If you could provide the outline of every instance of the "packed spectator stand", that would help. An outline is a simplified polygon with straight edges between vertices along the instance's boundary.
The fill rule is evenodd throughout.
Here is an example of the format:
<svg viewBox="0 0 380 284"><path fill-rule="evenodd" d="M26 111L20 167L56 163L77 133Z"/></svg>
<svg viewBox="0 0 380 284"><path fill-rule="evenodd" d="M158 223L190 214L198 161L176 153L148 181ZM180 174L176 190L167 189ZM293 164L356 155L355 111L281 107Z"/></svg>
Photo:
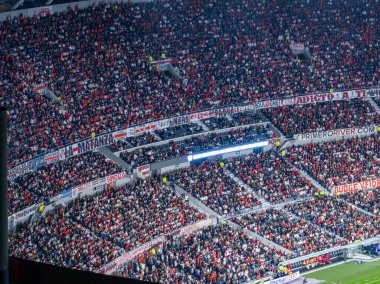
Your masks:
<svg viewBox="0 0 380 284"><path fill-rule="evenodd" d="M184 201L172 191L155 180L140 181L135 184L122 187L116 189L111 187L104 191L94 195L75 200L64 209L59 209L34 223L29 226L22 225L10 239L10 251L12 255L22 257L26 256L31 259L74 268L94 271L118 256L123 252L133 249L155 237L166 233L170 233L179 228L205 218L205 215Z"/></svg>
<svg viewBox="0 0 380 284"><path fill-rule="evenodd" d="M261 235L270 240L277 243L286 248L293 251L298 255L305 255L333 247L344 245L346 242L338 237L333 233L317 227L315 226L311 226L310 223L303 219L295 217L281 210L270 209L265 211L260 211L256 213L235 217L231 220L242 226Z"/></svg>
<svg viewBox="0 0 380 284"><path fill-rule="evenodd" d="M0 97L9 110L9 168L68 144L115 130L187 113L233 105L248 104L260 100L341 90L377 87L379 82L379 49L377 12L380 8L377 0L351 1L226 1L169 1L165 2L97 4L84 9L72 8L65 12L48 16L20 17L0 23ZM379 135L368 137L291 147L281 152L275 150L219 161L201 161L167 175L169 181L178 185L216 213L301 256L379 236L379 189L357 191L335 197L317 195L318 189L298 170L303 170L333 194L332 186L380 178ZM117 188L110 187L91 196L80 196L65 207L44 213L29 224L18 225L9 238L10 255L82 270L97 271L119 257L158 236L170 233L207 217L160 179L148 178ZM260 124L218 133L201 134L201 132L258 123L266 119L288 137L300 133L379 124L380 116L366 98L305 105L268 108L260 111L202 118L198 124L193 122L123 139L108 147L133 167L174 158L196 152L270 139L273 133ZM292 258L228 225L223 223L203 228L182 237L171 236L152 250L147 250L118 270L117 275L149 281L171 283L226 283L241 283L261 278L282 276L276 272L280 262ZM91 151L53 164L49 164L20 176L9 183L9 214L15 213L31 205L49 201L60 192L107 175L120 172L121 168L100 153ZM168 76L149 61L173 57L172 64L180 76ZM284 210L268 209L238 216L261 205L264 198L269 206L306 197L310 199L285 205ZM293 55L290 45L301 42L310 50L311 58ZM191 138L158 146L140 146L193 134ZM42 84L54 93L56 101L35 89ZM227 170L243 181L252 191L234 181Z"/></svg>
<svg viewBox="0 0 380 284"><path fill-rule="evenodd" d="M345 140L303 145L287 149L287 159L297 167L304 170L319 181L322 185L329 189L336 185L347 184L375 179L380 177L380 135L373 135L368 137Z"/></svg>
<svg viewBox="0 0 380 284"><path fill-rule="evenodd" d="M302 176L298 170L288 165L284 157L275 152L269 152L265 153L258 153L228 160L226 165L231 171L245 183L251 187L258 195L272 203L284 202L285 200L308 196L312 194L317 190L308 179Z"/></svg>
<svg viewBox="0 0 380 284"><path fill-rule="evenodd" d="M50 164L20 176L13 181L9 183L8 197L9 207L9 213L11 214L21 210L31 205L46 201L63 191L82 184L122 171L122 169L112 161L101 154L97 152L89 152L57 163Z"/></svg>
<svg viewBox="0 0 380 284"><path fill-rule="evenodd" d="M284 258L283 254L279 251L264 245L259 241L252 239L247 235L226 225L220 225L216 226L211 226L193 233L185 237L177 238L173 237L161 245L146 252L134 261L126 265L124 269L118 271L117 275L129 278L159 283L245 283L271 275L275 276L277 271L277 266Z"/></svg>
<svg viewBox="0 0 380 284"><path fill-rule="evenodd" d="M376 125L380 123L380 116L369 102L363 99L355 99L348 101L340 101L325 103L312 104L301 106L293 106L269 109L263 110L263 112L275 126L281 130L285 135L291 137L295 134L338 129L354 127L358 127L372 125Z"/></svg>
<svg viewBox="0 0 380 284"><path fill-rule="evenodd" d="M362 240L370 238L379 234L380 225L379 222L379 217L376 217L365 214L354 208L352 204L348 204L336 197L324 196L318 196L318 197L310 201L285 205L285 209L288 210L297 216L310 221L326 230L333 232L336 235L351 243L357 240Z"/></svg>
<svg viewBox="0 0 380 284"><path fill-rule="evenodd" d="M379 217L380 213L380 189L373 189L373 190L352 192L341 196L341 198L346 200L352 204L353 204Z"/></svg>
<svg viewBox="0 0 380 284"><path fill-rule="evenodd" d="M13 165L61 145L89 137L92 132L99 134L121 127L178 114L261 99L327 91L331 89L369 88L378 84L379 72L377 61L379 50L375 34L378 24L375 11L379 8L378 2L371 0L353 2L348 5L340 2L318 2L280 1L273 6L265 1L234 1L224 3L213 1L200 3L191 1L159 3L155 2L132 5L124 3L118 4L103 4L80 10L73 8L66 12L45 17L20 18L0 23L2 48L1 53L1 93L9 110L10 158ZM180 79L165 77L149 65L148 57L158 59L162 53L174 58L180 74ZM311 60L301 60L292 53L289 45L293 42L305 43L313 55ZM33 90L37 84L45 84L60 100L59 105ZM140 35L137 40L131 35ZM346 13L335 13L341 9Z"/></svg>
<svg viewBox="0 0 380 284"><path fill-rule="evenodd" d="M253 125L243 128L239 128L233 129L227 132L218 133L216 132L210 132L206 134L191 137L177 142L169 141L169 143L158 146L141 147L130 152L126 151L120 153L120 157L133 167L140 166L165 160L167 160L186 155L190 153L194 153L206 151L212 149L218 149L229 146L237 145L241 145L254 142L263 141L271 139L273 133L269 126L270 125ZM126 143L120 141L117 145L122 145Z"/></svg>
<svg viewBox="0 0 380 284"><path fill-rule="evenodd" d="M249 208L258 206L262 203L255 197L253 193L240 186L227 175L217 161L205 161L188 169L180 170L175 172L169 176L169 180L174 181L179 186L196 198L200 200L210 208L220 215L234 214Z"/></svg>

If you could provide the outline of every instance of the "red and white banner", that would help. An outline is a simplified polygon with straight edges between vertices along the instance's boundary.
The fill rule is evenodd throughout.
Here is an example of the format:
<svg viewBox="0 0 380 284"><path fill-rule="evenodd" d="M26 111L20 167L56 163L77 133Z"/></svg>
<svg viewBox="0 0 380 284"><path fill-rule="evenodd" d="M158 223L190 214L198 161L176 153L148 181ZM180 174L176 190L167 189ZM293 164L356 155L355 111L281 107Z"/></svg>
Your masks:
<svg viewBox="0 0 380 284"><path fill-rule="evenodd" d="M338 137L353 136L358 136L364 134L371 134L376 133L376 127L375 125L372 125L368 126L356 128L352 128L338 129L324 131L308 133L294 135L294 139L301 140L309 140L322 139Z"/></svg>
<svg viewBox="0 0 380 284"><path fill-rule="evenodd" d="M378 180L372 180L360 182L356 182L356 183L342 185L336 186L333 187L333 193L336 194L341 194L351 192L355 192L359 190L365 190L369 189L380 188L380 179L376 179Z"/></svg>
<svg viewBox="0 0 380 284"><path fill-rule="evenodd" d="M11 216L14 216L14 221L16 222L23 218L28 217L33 214L36 208L36 205L33 205L23 210L18 212Z"/></svg>
<svg viewBox="0 0 380 284"><path fill-rule="evenodd" d="M34 88L34 91L40 94L42 93L46 90L47 86L42 84L38 85Z"/></svg>
<svg viewBox="0 0 380 284"><path fill-rule="evenodd" d="M97 273L106 274L110 275L120 266L125 264L136 258L139 255L147 251L158 244L164 242L169 235L176 235L180 236L186 234L188 234L196 230L212 224L212 219L206 219L198 222L194 224L181 228L171 233L166 235L162 235L157 238L150 241L133 250L126 253L115 259L98 270Z"/></svg>
<svg viewBox="0 0 380 284"><path fill-rule="evenodd" d="M160 129L187 124L195 120L224 116L235 113L241 113L251 110L278 107L283 106L308 104L322 102L326 102L338 100L344 100L368 97L380 97L380 89L363 89L359 90L353 90L338 92L333 92L307 95L298 97L251 102L247 104L238 106L232 106L209 110L197 113L184 115L147 123L136 127L131 127L110 133L97 136L93 139L89 139L72 144L59 149L51 153L45 154L45 159L46 163L53 163L88 151L92 151L100 147L106 146L111 144L118 140L143 134L148 131L153 131L156 129ZM28 171L36 169L30 169L27 161L22 170L14 170L14 168L9 170L10 176L12 179ZM320 134L312 134L317 136L324 135L333 135L330 133ZM301 139L308 139L312 136L305 136Z"/></svg>
<svg viewBox="0 0 380 284"><path fill-rule="evenodd" d="M126 173L124 170L123 172L111 175L106 177L106 182L108 183L112 183L112 182L121 180L125 178L126 177Z"/></svg>
<svg viewBox="0 0 380 284"><path fill-rule="evenodd" d="M149 177L151 173L150 164L148 164L146 165L140 166L136 168L137 174L139 177L144 178Z"/></svg>
<svg viewBox="0 0 380 284"><path fill-rule="evenodd" d="M300 276L300 274L298 270L297 272L280 278L272 280L263 283L266 284L282 284L290 282L299 278Z"/></svg>

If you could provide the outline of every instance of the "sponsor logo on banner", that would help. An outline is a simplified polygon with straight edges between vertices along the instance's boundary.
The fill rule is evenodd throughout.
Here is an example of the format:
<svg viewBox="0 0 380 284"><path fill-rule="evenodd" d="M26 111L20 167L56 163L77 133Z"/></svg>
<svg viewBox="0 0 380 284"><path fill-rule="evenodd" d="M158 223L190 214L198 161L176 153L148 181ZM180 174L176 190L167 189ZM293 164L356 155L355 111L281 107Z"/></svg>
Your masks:
<svg viewBox="0 0 380 284"><path fill-rule="evenodd" d="M124 179L126 176L126 172L122 172L120 173L114 174L106 177L107 184L108 183L112 183L112 182Z"/></svg>
<svg viewBox="0 0 380 284"><path fill-rule="evenodd" d="M64 160L68 158L72 157L78 154L78 144L73 144L60 149L59 152L59 158L60 160Z"/></svg>
<svg viewBox="0 0 380 284"><path fill-rule="evenodd" d="M88 189L92 188L92 186L93 182L89 182L84 184L83 184L76 187L77 192L78 194Z"/></svg>
<svg viewBox="0 0 380 284"><path fill-rule="evenodd" d="M78 142L78 154L80 154L97 149L98 148L109 145L114 143L114 141L112 133L108 133L108 134L101 135L93 139L89 139L81 142Z"/></svg>
<svg viewBox="0 0 380 284"><path fill-rule="evenodd" d="M156 123L149 123L145 125L145 131L148 132L149 132L156 129Z"/></svg>
<svg viewBox="0 0 380 284"><path fill-rule="evenodd" d="M351 128L339 129L316 132L301 134L294 135L294 138L300 140L308 140L321 139L335 137L348 136L366 134L371 134L376 132L376 127L373 125L364 127L356 128Z"/></svg>
<svg viewBox="0 0 380 284"><path fill-rule="evenodd" d="M47 87L46 85L40 84L41 85L37 85L34 89L34 91L40 94L45 92L45 91Z"/></svg>
<svg viewBox="0 0 380 284"><path fill-rule="evenodd" d="M157 121L157 129L164 129L170 127L170 119L165 119Z"/></svg>
<svg viewBox="0 0 380 284"><path fill-rule="evenodd" d="M113 133L113 138L115 141L120 140L122 140L128 137L128 133L127 128L126 130L118 131Z"/></svg>
<svg viewBox="0 0 380 284"><path fill-rule="evenodd" d="M281 284L290 282L294 280L295 280L300 277L300 274L298 270L297 272L280 278L269 281L264 282L264 284Z"/></svg>
<svg viewBox="0 0 380 284"><path fill-rule="evenodd" d="M59 194L60 198L64 198L71 197L72 195L72 189L68 189L68 190L63 191Z"/></svg>
<svg viewBox="0 0 380 284"><path fill-rule="evenodd" d="M92 182L92 187L94 187L100 184L102 184L106 182L106 178L104 177L105 178L101 178L96 180Z"/></svg>
<svg viewBox="0 0 380 284"><path fill-rule="evenodd" d="M336 194L341 194L349 192L355 192L359 190L365 190L369 189L380 188L380 179L376 179L378 180L372 180L368 181L358 182L350 184L341 185L335 186L333 188L333 193Z"/></svg>
<svg viewBox="0 0 380 284"><path fill-rule="evenodd" d="M150 175L150 164L145 165L141 166L140 166L136 169L139 176L144 177L146 177Z"/></svg>
<svg viewBox="0 0 380 284"><path fill-rule="evenodd" d="M77 197L78 193L78 189L77 188L73 188L72 191L72 197L75 198Z"/></svg>
<svg viewBox="0 0 380 284"><path fill-rule="evenodd" d="M145 131L145 127L143 126L139 126L141 127L135 127L134 132L135 135L140 135L144 133Z"/></svg>
<svg viewBox="0 0 380 284"><path fill-rule="evenodd" d="M369 89L371 90L367 90L367 93L369 97L380 97L380 89Z"/></svg>
<svg viewBox="0 0 380 284"><path fill-rule="evenodd" d="M11 181L12 180L19 176L27 173L31 171L30 167L29 166L29 162L27 162L22 164L21 164L13 168L8 171L8 177Z"/></svg>
<svg viewBox="0 0 380 284"><path fill-rule="evenodd" d="M49 153L44 156L44 159L47 165L48 164L54 163L59 160L59 151L54 151L56 152Z"/></svg>
<svg viewBox="0 0 380 284"><path fill-rule="evenodd" d="M211 117L211 111L202 111L204 112L194 113L195 114L190 114L190 119L191 121L196 120L205 119Z"/></svg>
<svg viewBox="0 0 380 284"><path fill-rule="evenodd" d="M185 116L173 117L175 118L170 118L170 127L183 125L191 123L190 122L190 116L188 115L183 115Z"/></svg>
<svg viewBox="0 0 380 284"><path fill-rule="evenodd" d="M36 206L34 205L31 206L23 210L18 212L13 215L14 217L14 221L16 222L25 217L28 217L34 213Z"/></svg>
<svg viewBox="0 0 380 284"><path fill-rule="evenodd" d="M29 166L31 171L34 171L40 167L46 165L45 161L44 156L40 156L40 157L35 158L29 161Z"/></svg>

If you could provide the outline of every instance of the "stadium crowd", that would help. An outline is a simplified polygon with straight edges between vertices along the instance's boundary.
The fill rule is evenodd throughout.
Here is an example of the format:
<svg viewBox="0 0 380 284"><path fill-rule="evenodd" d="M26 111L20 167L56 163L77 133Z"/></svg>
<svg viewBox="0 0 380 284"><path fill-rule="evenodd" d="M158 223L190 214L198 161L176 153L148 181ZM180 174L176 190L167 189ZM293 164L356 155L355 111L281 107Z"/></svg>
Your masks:
<svg viewBox="0 0 380 284"><path fill-rule="evenodd" d="M210 133L192 137L184 140L175 142L171 141L165 145L142 147L132 151L125 151L120 153L120 158L133 167L133 168L147 164L171 159L189 154L212 149L214 150L229 146L244 144L250 142L255 142L265 140L269 140L272 136L273 132L270 130L269 125L254 125L244 128L233 129L227 132L220 133L212 132ZM124 145L124 142L119 142L118 145Z"/></svg>
<svg viewBox="0 0 380 284"><path fill-rule="evenodd" d="M340 246L347 243L334 234L321 228L311 224L302 218L295 218L291 214L287 214L285 211L273 209L269 209L267 210L231 218L233 221L249 230L250 230L294 252L299 256L308 254L330 248L336 246Z"/></svg>
<svg viewBox="0 0 380 284"><path fill-rule="evenodd" d="M121 255L124 250L116 245L100 237L72 221L69 214L62 209L58 209L55 213L40 219L31 225L26 223L17 228L13 236L9 240L9 249L10 255L40 262L77 269L95 271L113 259Z"/></svg>
<svg viewBox="0 0 380 284"><path fill-rule="evenodd" d="M275 3L265 1L235 0L224 2L214 1L184 1L154 2L138 4L101 4L82 9L71 8L65 12L43 17L27 18L23 16L0 23L0 41L2 45L0 56L1 95L9 111L8 115L10 140L9 155L12 166L48 150L84 138L89 138L92 132L98 134L150 120L226 105L239 104L260 99L289 96L306 93L325 92L331 89L369 88L378 85L379 69L376 59L379 55L379 44L376 38L378 1L372 0L345 3L332 1L309 2L280 0ZM149 64L149 58L155 60L162 57L175 58L173 64L178 70L179 78L169 78ZM296 57L290 49L291 43L303 43L310 51L312 59ZM58 98L57 103L34 90L38 84L46 85Z"/></svg>
<svg viewBox="0 0 380 284"><path fill-rule="evenodd" d="M214 211L221 215L227 215L237 213L248 208L259 206L261 203L253 194L233 181L224 171L217 161L205 161L200 164L192 166L187 169L182 169L172 173L168 179L174 182L190 194L201 201Z"/></svg>
<svg viewBox="0 0 380 284"><path fill-rule="evenodd" d="M344 101L337 101L326 103L320 103L301 106L289 106L277 108L265 109L263 112L275 126L279 128L285 135L291 137L295 134L338 129L354 127L359 127L371 125L378 125L380 122L380 115L378 115L372 105L366 99L354 99L356 100Z"/></svg>
<svg viewBox="0 0 380 284"><path fill-rule="evenodd" d="M75 200L73 204L69 206L67 210L75 221L103 238L111 241L119 245L127 251L131 249L135 248L160 235L165 234L205 218L204 214L200 213L197 209L181 199L174 191L164 186L159 182L153 179L138 181L133 185L128 185L118 188L114 188L107 190L95 195Z"/></svg>
<svg viewBox="0 0 380 284"><path fill-rule="evenodd" d="M345 195L341 195L341 198L367 211L372 213L377 216L379 216L380 214L380 189L372 189L370 190L360 190L356 192L344 194Z"/></svg>
<svg viewBox="0 0 380 284"><path fill-rule="evenodd" d="M218 225L204 228L194 232L187 236L181 237L172 237L158 246L146 252L128 264L115 274L124 277L146 281L160 283L244 283L263 278L270 275L275 276L279 262L284 260L284 255L279 251L264 245L259 241L252 239L247 235L226 225Z"/></svg>
<svg viewBox="0 0 380 284"><path fill-rule="evenodd" d="M203 214L176 195L174 191L165 187L160 182L153 180L139 181L135 184L116 188L111 187L104 191L91 196L86 196L75 200L64 209L60 208L55 212L40 219L29 226L21 225L10 239L10 251L11 255L84 270L96 270L122 253L137 247L160 235L170 233L177 229L205 218Z"/></svg>
<svg viewBox="0 0 380 284"><path fill-rule="evenodd" d="M299 217L310 221L326 230L327 230L351 243L357 240L364 240L378 235L380 228L379 217L372 217L357 210L351 205L336 197L326 196L319 196L314 199L300 203L286 204L284 208Z"/></svg>
<svg viewBox="0 0 380 284"><path fill-rule="evenodd" d="M328 142L323 142L315 144L310 144L294 147L287 149L287 159L297 167L307 172L315 178L324 186L329 189L334 186L375 179L380 177L380 135L373 135L368 137Z"/></svg>
<svg viewBox="0 0 380 284"><path fill-rule="evenodd" d="M97 152L88 152L62 161L39 168L34 171L19 176L14 181L9 183L8 194L9 213L12 214L32 205L48 200L63 191L85 183L91 181L122 171L122 169L111 160L105 157L104 155Z"/></svg>
<svg viewBox="0 0 380 284"><path fill-rule="evenodd" d="M230 171L257 192L258 195L272 203L282 202L289 199L296 199L299 197L311 195L316 189L309 180L301 176L300 172L289 165L284 158L275 152L271 151L272 152L261 153L257 153L228 160L226 165Z"/></svg>

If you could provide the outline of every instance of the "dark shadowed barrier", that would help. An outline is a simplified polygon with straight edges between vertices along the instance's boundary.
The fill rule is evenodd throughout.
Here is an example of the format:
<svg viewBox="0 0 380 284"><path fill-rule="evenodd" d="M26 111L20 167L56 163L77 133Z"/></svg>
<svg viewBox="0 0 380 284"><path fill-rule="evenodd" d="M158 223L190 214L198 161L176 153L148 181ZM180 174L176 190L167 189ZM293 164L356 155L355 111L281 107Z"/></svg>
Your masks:
<svg viewBox="0 0 380 284"><path fill-rule="evenodd" d="M23 283L28 284L77 284L102 284L137 283L149 283L141 281L127 279L119 277L111 276L84 271L77 270L45 264L13 257L9 257L9 273L10 283L15 284Z"/></svg>

